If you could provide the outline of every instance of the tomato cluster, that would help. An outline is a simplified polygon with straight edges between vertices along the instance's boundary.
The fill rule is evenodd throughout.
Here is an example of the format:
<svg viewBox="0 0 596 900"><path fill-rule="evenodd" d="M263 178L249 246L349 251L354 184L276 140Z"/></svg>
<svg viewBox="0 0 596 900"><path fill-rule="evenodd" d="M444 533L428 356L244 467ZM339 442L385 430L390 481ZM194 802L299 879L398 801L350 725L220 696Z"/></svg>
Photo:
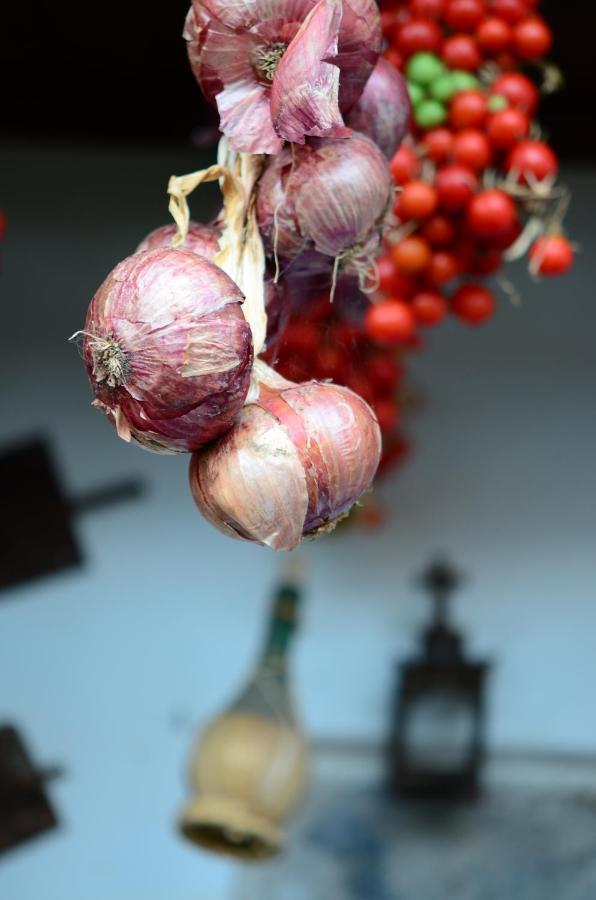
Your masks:
<svg viewBox="0 0 596 900"><path fill-rule="evenodd" d="M411 0L399 3L388 1L382 4L382 20L387 43L386 56L406 75L412 106L412 133L390 163L397 190L395 208L396 225L378 262L381 300L368 312L367 327L370 337L395 344L411 341L418 327L436 325L449 313L470 324L480 324L491 317L496 306L494 292L478 280L498 273L507 257L526 253L525 234L536 234L536 221L540 218L542 235L529 247L529 267L532 274L546 276L564 273L573 263L573 247L561 231L556 182L559 161L550 146L538 137L534 120L540 91L526 72L517 70L547 53L553 40L549 27L539 15L534 0Z"/></svg>

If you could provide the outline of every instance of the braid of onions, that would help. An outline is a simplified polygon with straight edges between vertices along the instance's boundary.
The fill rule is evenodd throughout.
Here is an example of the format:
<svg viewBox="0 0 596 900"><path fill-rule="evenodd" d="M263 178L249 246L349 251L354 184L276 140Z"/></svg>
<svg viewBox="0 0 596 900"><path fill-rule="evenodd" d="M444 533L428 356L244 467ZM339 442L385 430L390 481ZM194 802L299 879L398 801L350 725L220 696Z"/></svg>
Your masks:
<svg viewBox="0 0 596 900"><path fill-rule="evenodd" d="M236 22L225 4L218 27L195 1L184 34L191 43L191 60L201 86L217 103L228 138L216 167L176 179L185 190L169 202L175 223L155 229L107 277L92 299L82 333L82 353L96 406L106 413L121 438L158 453L191 452L190 489L200 512L225 535L282 550L293 550L303 539L332 530L371 485L380 460L382 438L374 412L360 396L343 386L312 380L299 385L286 380L257 357L266 348L271 359L290 312L286 279L304 271L325 285L345 276L357 276L363 289L374 279L374 261L392 202L392 191L387 159L402 139L410 109L402 84L378 59L378 11L369 0L303 0L299 22L283 24L283 14L301 5L253 2L246 22ZM237 44L239 64L252 66L268 104L252 111L255 126L247 153L236 121L244 104L245 125L252 120L241 97L234 110L225 67ZM225 210L211 226L189 221L185 197L200 181L219 178L222 184ZM219 64L224 98L213 92L218 82L209 75ZM234 203L226 193L226 180L236 184ZM268 319L267 335L259 323L261 314ZM302 79L304 91L293 92L292 85ZM250 156L265 149L269 157Z"/></svg>

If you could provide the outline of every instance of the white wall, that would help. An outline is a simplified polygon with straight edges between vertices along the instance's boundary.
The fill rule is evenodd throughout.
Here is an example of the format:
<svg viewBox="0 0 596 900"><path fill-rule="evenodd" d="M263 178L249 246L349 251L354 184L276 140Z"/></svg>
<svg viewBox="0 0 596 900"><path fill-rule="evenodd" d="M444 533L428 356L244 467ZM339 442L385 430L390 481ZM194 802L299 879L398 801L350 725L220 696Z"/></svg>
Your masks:
<svg viewBox="0 0 596 900"><path fill-rule="evenodd" d="M0 719L20 723L40 762L64 762L69 773L53 792L65 826L53 836L5 859L0 865L1 900L131 900L188 900L220 895L230 880L230 866L199 855L178 840L171 825L183 799L182 766L194 728L221 708L244 676L260 639L262 620L279 561L271 552L227 541L200 519L187 492L185 460L156 457L125 446L90 406L82 365L64 339L81 325L87 300L105 273L148 230L165 220L164 186L168 175L202 164L187 154L51 150L15 147L6 154L9 167L2 202L10 220L0 284L3 312L0 441L43 430L50 434L67 484L73 492L136 473L150 488L142 501L82 519L79 532L88 556L87 569L33 584L0 596ZM585 251L571 278L532 287L520 276L526 300L519 310L503 304L493 325L474 333L453 323L432 335L414 368L430 402L412 423L417 449L411 464L381 490L392 510L392 526L372 536L346 534L304 547L309 579L303 634L295 658L296 687L307 726L315 736L383 738L393 663L411 650L427 607L412 580L436 549L448 553L470 575L456 606L474 651L496 659L490 697L491 738L496 746L596 751L596 720L592 700L596 684L594 347L593 261ZM596 182L591 172L569 173L576 200L569 222L572 235L589 244L588 216L596 201Z"/></svg>

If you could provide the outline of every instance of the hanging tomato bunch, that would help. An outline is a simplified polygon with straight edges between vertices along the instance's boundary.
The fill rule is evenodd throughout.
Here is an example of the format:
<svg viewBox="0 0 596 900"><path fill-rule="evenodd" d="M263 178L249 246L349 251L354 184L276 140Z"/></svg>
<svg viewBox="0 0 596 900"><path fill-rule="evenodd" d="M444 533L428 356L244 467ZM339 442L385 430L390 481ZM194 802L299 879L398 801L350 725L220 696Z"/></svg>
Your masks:
<svg viewBox="0 0 596 900"><path fill-rule="evenodd" d="M395 342L409 338L413 327L435 325L449 313L469 324L480 324L491 317L497 305L494 290L483 283L486 276L496 275L498 284L506 261L527 255L530 272L537 277L564 273L573 263L574 249L561 227L569 196L557 183L558 159L542 137L535 119L540 92L535 80L551 83L553 70L542 61L552 45L552 32L537 11L535 0L411 0L402 3L382 2L382 25L387 44L385 57L406 76L412 107L411 137L394 154L390 167L398 190L394 210L397 222L379 262L381 294L386 298L369 314L367 327L372 338L382 335L392 322Z"/></svg>

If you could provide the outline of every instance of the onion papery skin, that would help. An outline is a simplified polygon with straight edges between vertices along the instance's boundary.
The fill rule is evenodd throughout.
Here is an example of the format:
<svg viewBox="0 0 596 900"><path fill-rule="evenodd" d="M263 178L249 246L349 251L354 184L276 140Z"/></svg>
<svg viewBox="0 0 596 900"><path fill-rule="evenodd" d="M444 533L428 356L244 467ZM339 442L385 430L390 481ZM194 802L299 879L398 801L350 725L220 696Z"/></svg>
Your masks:
<svg viewBox="0 0 596 900"><path fill-rule="evenodd" d="M370 487L380 461L381 435L375 415L366 402L349 389L332 384L313 381L298 385L279 379L285 387L273 389L262 387L258 402L244 407L233 427L216 443L193 455L190 466L191 491L199 509L212 524L226 535L268 546L276 550L292 550L307 536L331 529Z"/></svg>
<svg viewBox="0 0 596 900"><path fill-rule="evenodd" d="M134 254L123 261L107 276L90 303L83 334L83 355L96 404L108 414L120 436L160 453L193 451L222 434L230 426L245 400L250 384L253 356L251 331L242 311L243 296L236 284L216 265L188 250L162 248Z"/></svg>
<svg viewBox="0 0 596 900"><path fill-rule="evenodd" d="M259 182L257 196L257 219L267 253L282 260L285 266L292 261L292 270L316 271L327 266L339 256L342 260L341 270L358 274L360 259L371 260L375 257L392 198L392 182L386 158L371 139L354 131L349 139L323 139L312 141L303 147L294 147L294 154L287 148L270 160Z"/></svg>
<svg viewBox="0 0 596 900"><path fill-rule="evenodd" d="M372 139L387 158L391 159L407 133L410 123L411 106L406 82L402 74L385 58L380 57L367 83L362 94L345 118L346 125Z"/></svg>
<svg viewBox="0 0 596 900"><path fill-rule="evenodd" d="M253 153L279 153L285 140L303 144L305 137L347 134L341 114L351 108L361 94L380 53L382 42L379 12L374 0L248 0L239 5L223 0L193 0L184 28L191 68L205 96L218 107L221 131L227 136L233 149ZM279 60L271 58L265 71L259 61L262 52L280 54Z"/></svg>
<svg viewBox="0 0 596 900"><path fill-rule="evenodd" d="M207 225L195 222L191 220L188 227L188 231L185 239L178 249L189 250L212 261L219 251L219 240L222 232L213 225ZM170 248L178 230L176 224L172 223L158 227L145 237L138 246L135 252L140 252L160 248Z"/></svg>

